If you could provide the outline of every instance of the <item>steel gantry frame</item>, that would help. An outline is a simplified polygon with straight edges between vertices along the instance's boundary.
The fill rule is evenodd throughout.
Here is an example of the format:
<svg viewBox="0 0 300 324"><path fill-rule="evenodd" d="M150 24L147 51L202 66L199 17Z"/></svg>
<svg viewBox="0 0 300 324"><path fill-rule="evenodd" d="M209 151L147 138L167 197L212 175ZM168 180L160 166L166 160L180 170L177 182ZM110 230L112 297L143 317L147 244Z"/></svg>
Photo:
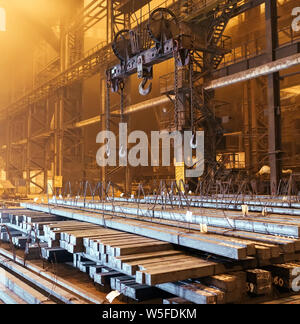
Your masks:
<svg viewBox="0 0 300 324"><path fill-rule="evenodd" d="M20 179L26 170L27 189L30 193L30 183L40 188L43 193L47 191L48 171L53 170L52 179L54 184L66 171L62 161L74 160L74 153L78 158L83 169L83 140L81 129L78 124L84 122L81 118L82 102L82 81L96 74L100 73L102 81L101 89L106 89L104 72L107 66L111 66L115 60L110 44L116 32L122 28L130 28L130 16L149 1L94 1L83 9L83 1L75 10L75 17L67 17L70 30L64 30L61 36L61 51L60 56L48 65L39 75L39 81L32 91L0 111L0 119L6 130L6 139L1 148L1 154L5 157L7 174L10 179ZM249 68L258 68L264 64L289 57L300 52L299 41L293 39L290 43L280 47L277 40L276 11L277 1L248 0L250 1L232 1L232 18L254 7L266 2L266 15L267 47L265 51L249 58L247 54L239 63L222 61L222 57L208 55L211 64L207 68L210 74L206 79L205 90L212 94L219 79L224 77L233 78L236 73L241 72L246 73ZM272 189L276 188L280 178L280 156L281 152L280 141L280 97L277 72L268 76L268 92L269 118L268 151L270 158ZM201 25L213 12L215 8L223 8L225 1L208 1L192 0L181 6L175 0L171 7L177 14L179 8L180 21L191 22ZM83 33L107 16L107 36L105 41L87 53L83 54ZM44 172L44 182L43 186L35 184L35 176ZM59 66L60 70L59 74L54 77L49 72ZM214 40L219 33L218 28L208 39ZM226 22L217 14L221 26L226 26ZM101 106L103 110L105 99L102 95ZM206 102L206 107L211 104ZM104 115L104 109L100 114ZM102 124L103 130L106 124Z"/></svg>

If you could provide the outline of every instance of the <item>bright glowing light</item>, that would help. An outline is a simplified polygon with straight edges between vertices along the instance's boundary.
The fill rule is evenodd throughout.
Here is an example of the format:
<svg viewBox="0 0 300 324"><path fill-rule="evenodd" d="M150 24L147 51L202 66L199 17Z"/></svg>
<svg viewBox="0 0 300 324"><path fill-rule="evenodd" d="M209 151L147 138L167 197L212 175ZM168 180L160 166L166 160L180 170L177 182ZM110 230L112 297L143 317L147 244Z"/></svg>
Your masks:
<svg viewBox="0 0 300 324"><path fill-rule="evenodd" d="M6 12L4 8L0 8L0 33L2 30L2 32L6 31Z"/></svg>

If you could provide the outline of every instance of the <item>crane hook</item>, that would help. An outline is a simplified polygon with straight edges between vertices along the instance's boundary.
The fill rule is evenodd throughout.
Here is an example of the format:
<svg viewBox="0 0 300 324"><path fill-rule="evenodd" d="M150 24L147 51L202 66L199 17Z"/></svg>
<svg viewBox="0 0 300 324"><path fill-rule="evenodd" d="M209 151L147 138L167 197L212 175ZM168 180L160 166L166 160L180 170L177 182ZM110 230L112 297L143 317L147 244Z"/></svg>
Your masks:
<svg viewBox="0 0 300 324"><path fill-rule="evenodd" d="M142 82L140 83L139 88L139 92L142 96L146 96L149 95L152 90L152 83L150 83L148 87L145 90L146 83L147 83L149 79L148 78L144 78Z"/></svg>
<svg viewBox="0 0 300 324"><path fill-rule="evenodd" d="M197 140L195 140L196 136L195 138L195 134L193 134L190 142L190 146L192 149L196 149L198 145L197 142Z"/></svg>
<svg viewBox="0 0 300 324"><path fill-rule="evenodd" d="M109 158L111 154L110 145L109 147L109 142L107 142L106 147L106 154L108 158Z"/></svg>
<svg viewBox="0 0 300 324"><path fill-rule="evenodd" d="M122 144L119 151L119 157L121 158L125 158L126 156L126 150L125 152L124 148Z"/></svg>

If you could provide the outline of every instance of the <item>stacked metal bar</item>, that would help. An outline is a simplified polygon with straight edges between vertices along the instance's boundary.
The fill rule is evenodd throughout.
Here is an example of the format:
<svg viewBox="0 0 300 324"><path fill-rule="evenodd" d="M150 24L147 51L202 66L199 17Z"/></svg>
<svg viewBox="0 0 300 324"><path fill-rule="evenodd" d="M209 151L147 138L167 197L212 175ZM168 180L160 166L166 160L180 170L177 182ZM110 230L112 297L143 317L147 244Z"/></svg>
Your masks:
<svg viewBox="0 0 300 324"><path fill-rule="evenodd" d="M244 299L247 293L257 296L270 294L275 286L282 288L292 287L294 269L300 266L300 239L259 233L242 230L230 230L215 226L207 226L206 231L200 231L198 225L176 222L177 226L171 221L150 222L147 217L142 216L137 219L118 214L98 214L89 210L78 211L59 207L50 210L54 217L39 209L42 205L37 205L38 214L28 210L22 212L23 216L16 211L10 211L7 225L26 233L33 225L40 230L41 237L49 246L41 248L43 257L56 262L67 262L73 259L73 265L89 275L98 284L109 290L116 289L128 297L140 301L163 296L167 299L172 299L172 296L164 296L162 290L189 302L210 304L239 302ZM197 243L190 250L182 249L188 241ZM63 220L72 214L72 218L84 218L86 222L70 220ZM290 219L293 228L297 227L297 220ZM105 227L96 224L100 221L105 223ZM156 240L157 231L162 240ZM281 217L275 215L274 219Z"/></svg>

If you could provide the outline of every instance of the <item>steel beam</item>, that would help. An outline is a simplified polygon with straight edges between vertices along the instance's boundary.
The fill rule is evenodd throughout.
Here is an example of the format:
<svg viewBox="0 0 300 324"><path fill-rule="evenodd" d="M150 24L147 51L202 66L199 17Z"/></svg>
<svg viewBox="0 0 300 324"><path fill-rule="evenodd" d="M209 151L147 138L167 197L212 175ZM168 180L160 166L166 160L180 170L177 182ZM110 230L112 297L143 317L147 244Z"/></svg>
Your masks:
<svg viewBox="0 0 300 324"><path fill-rule="evenodd" d="M29 261L28 260L25 267L34 273L39 275L50 281L56 282L56 284L64 288L78 296L92 303L97 304L101 304L103 303L103 299L98 296L93 295L92 293L88 293L84 290L77 286L67 281L60 277L52 275L50 272L46 272L40 267L34 264ZM15 259L14 258L13 254L10 252L3 249L0 249L0 254L11 260ZM24 260L16 255L16 260L19 264L23 264Z"/></svg>
<svg viewBox="0 0 300 324"><path fill-rule="evenodd" d="M0 285L4 286L8 291L10 291L19 298L18 302L15 298L8 298L4 295L5 302L9 304L16 304L20 303L24 304L28 303L29 304L36 304L36 305L54 303L45 296L27 284L22 281L18 278L3 269L0 269ZM1 294L0 299L5 292L5 290L1 291L1 286L0 287ZM0 262L2 261L0 257ZM10 261L6 259L8 262Z"/></svg>
<svg viewBox="0 0 300 324"><path fill-rule="evenodd" d="M76 211L69 208L53 207L45 205L31 204L24 204L27 208L51 213L52 214L68 218L91 223L122 231L139 235L178 245L187 247L237 260L245 259L247 256L247 248L239 244L235 244L227 242L225 243L220 240L212 239L199 233L198 235L186 233L179 231L175 228L166 226L162 227L156 224L152 224L148 222L140 222L137 220L121 217L104 216L95 212L80 211ZM178 216L177 220L181 220L185 219L185 215L180 214L176 215L172 214L171 216L173 220ZM137 213L137 209L127 209L127 212ZM119 211L119 207L115 209ZM165 216L166 214L160 215Z"/></svg>
<svg viewBox="0 0 300 324"><path fill-rule="evenodd" d="M103 205L103 207L99 206L99 210L110 212L118 213L124 217L127 215L139 216L152 218L163 219L187 223L200 224L231 229L254 232L265 234L288 236L299 238L300 236L300 225L290 224L285 224L282 222L273 222L264 218L260 220L254 219L246 219L238 217L229 219L226 217L210 216L198 214L193 214L189 222L185 213L143 209L140 208L124 207L113 205ZM34 204L21 203L22 207L38 211L45 212L64 217L92 223L113 228L118 230L125 231L165 241L168 239L168 235L160 235L157 237L146 230L145 232L140 228L131 227L130 223L124 224L113 219L102 219L102 214L93 213L92 211L88 212L81 211L81 212L68 208ZM171 235L172 240L171 243L182 242L181 236L175 235L177 239ZM197 245L183 245L193 248Z"/></svg>
<svg viewBox="0 0 300 324"><path fill-rule="evenodd" d="M157 285L156 287L163 290L176 296L179 296L183 298L196 304L206 304L215 303L216 297L211 294L206 293L202 291L202 293L201 294L201 289L196 289L196 287L191 284L187 285L189 284L182 282L177 282L173 283L166 283ZM213 302L209 301L213 300Z"/></svg>
<svg viewBox="0 0 300 324"><path fill-rule="evenodd" d="M240 200L239 199L233 200L206 198L201 197L193 199L176 199L171 200L165 197L164 199L152 197L148 197L145 199L132 199L114 198L114 203L130 203L134 206L138 204L145 205L166 205L176 207L208 208L209 209L220 209L230 211L242 211L242 205L247 205L249 212L256 212L260 213L264 212L270 214L289 215L294 216L300 216L300 207L299 203L280 203L272 202L268 203L260 201ZM101 209L103 204L99 202L89 201L76 201L67 200L67 201L52 199L50 203L64 206L68 206L76 208L86 208L96 210ZM296 219L294 221L298 223L300 220Z"/></svg>
<svg viewBox="0 0 300 324"><path fill-rule="evenodd" d="M7 269L21 277L24 280L29 282L33 285L41 289L49 294L49 296L52 296L66 304L80 304L81 299L76 297L74 294L70 293L63 289L58 286L53 290L53 283L52 283L36 274L33 273L22 266L16 263L12 263L10 259L0 256L0 264ZM45 296L45 302L47 299Z"/></svg>
<svg viewBox="0 0 300 324"><path fill-rule="evenodd" d="M167 205L175 207L178 206L198 208L204 208L242 211L242 205L247 205L250 212L257 212L262 213L263 210L266 213L273 214L300 216L300 207L298 203L269 203L256 201L238 200L217 199L200 197L193 200L187 200L183 199L171 200L165 197L164 199L147 197L146 199L130 199L114 198L113 203L132 203L134 207L136 204ZM97 210L102 208L103 203L88 201L79 201L50 199L49 202L53 204L72 207L93 209ZM295 219L294 222L300 222L300 219ZM276 215L272 218L276 218Z"/></svg>

